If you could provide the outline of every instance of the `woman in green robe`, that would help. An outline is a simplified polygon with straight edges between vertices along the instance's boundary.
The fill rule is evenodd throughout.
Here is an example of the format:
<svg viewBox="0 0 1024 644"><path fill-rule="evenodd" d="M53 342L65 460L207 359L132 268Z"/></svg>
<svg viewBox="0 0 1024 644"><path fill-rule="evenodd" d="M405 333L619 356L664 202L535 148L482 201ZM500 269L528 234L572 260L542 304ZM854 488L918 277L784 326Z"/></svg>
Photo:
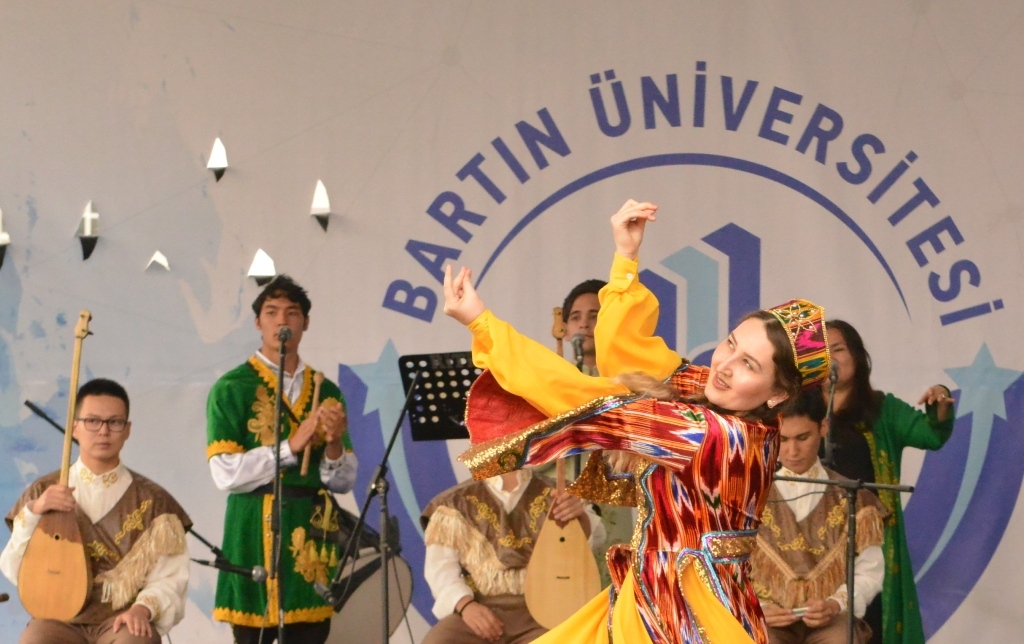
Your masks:
<svg viewBox="0 0 1024 644"><path fill-rule="evenodd" d="M832 428L836 446L832 468L846 477L884 484L899 484L903 448L908 447L936 450L943 446L952 433L954 419L952 394L946 386L936 385L928 389L916 404L926 406L923 412L891 394L874 390L870 384L871 359L858 332L847 322L834 320L827 322L830 351L838 375L834 392ZM904 527L901 502L898 493L883 490L878 496L890 512L885 527L884 553L886 566L883 590L865 617L875 633L872 642L888 644L923 644L925 639L912 568Z"/></svg>

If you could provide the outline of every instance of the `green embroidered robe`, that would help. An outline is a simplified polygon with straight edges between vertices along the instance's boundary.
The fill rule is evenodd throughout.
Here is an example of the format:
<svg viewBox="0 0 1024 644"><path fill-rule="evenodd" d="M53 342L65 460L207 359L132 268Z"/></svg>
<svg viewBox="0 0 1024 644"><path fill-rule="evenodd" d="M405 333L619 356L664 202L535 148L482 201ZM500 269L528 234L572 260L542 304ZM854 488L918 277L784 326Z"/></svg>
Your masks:
<svg viewBox="0 0 1024 644"><path fill-rule="evenodd" d="M883 484L899 484L903 449L907 447L932 450L941 448L951 436L954 423L954 414L944 421L937 420L937 405L929 405L924 413L889 393L885 395L871 429L864 434L870 449L875 482ZM885 522L885 537L883 549L885 557L885 575L882 596L883 633L882 638L884 644L924 644L925 639L909 550L907 545L901 501L898 493L880 490L879 497L890 513Z"/></svg>
<svg viewBox="0 0 1024 644"><path fill-rule="evenodd" d="M283 469L282 484L290 489L283 496L282 537L280 573L285 589L285 623L322 621L330 618L334 610L314 591L314 582L329 583L337 564L338 546L323 538L325 526L336 537L337 521L324 508L332 508L320 478L320 463L326 451L321 441L312 450L307 476L301 476L299 464ZM274 445L274 411L277 379L276 373L257 358L253 357L219 379L212 388L207 402L207 458L221 454L242 453L255 448ZM272 537L269 523L274 495L257 493L231 493L228 498L222 549L230 563L247 568L258 566L271 570ZM260 584L239 575L221 572L218 578L213 616L217 620L244 626L276 626L278 619L278 583L274 578ZM307 366L303 374L303 385L297 401L283 401L301 423L312 411L314 370ZM334 399L345 405L338 386L326 379L321 384L320 401ZM286 440L299 426L283 411L282 441ZM344 437L345 452L353 450L347 432Z"/></svg>

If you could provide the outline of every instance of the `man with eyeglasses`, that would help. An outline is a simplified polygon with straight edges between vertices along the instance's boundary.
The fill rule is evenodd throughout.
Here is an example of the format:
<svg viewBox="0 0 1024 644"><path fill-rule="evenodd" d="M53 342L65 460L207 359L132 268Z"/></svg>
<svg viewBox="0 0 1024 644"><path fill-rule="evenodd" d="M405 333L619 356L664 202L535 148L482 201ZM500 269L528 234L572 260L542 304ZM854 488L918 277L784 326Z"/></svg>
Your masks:
<svg viewBox="0 0 1024 644"><path fill-rule="evenodd" d="M5 519L13 535L0 556L0 571L16 585L26 547L42 515L48 512L74 512L78 521L94 581L89 598L80 613L69 622L32 618L22 635L20 644L155 644L183 617L189 578L189 564L184 534L192 522L178 503L159 485L124 466L119 455L131 433L128 394L120 384L108 379L94 379L80 387L72 432L79 445L79 458L70 468L67 487L59 484L60 471L39 478L21 495Z"/></svg>

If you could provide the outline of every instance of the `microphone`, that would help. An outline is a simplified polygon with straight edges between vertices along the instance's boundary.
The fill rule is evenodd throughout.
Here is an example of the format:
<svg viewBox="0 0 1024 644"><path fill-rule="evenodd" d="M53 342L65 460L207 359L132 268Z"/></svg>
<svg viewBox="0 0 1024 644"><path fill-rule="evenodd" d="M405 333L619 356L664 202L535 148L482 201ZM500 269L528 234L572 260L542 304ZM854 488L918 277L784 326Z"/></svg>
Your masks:
<svg viewBox="0 0 1024 644"><path fill-rule="evenodd" d="M200 560L192 558L191 561L204 566L213 567L223 571L241 575L250 578L256 583L260 583L266 580L268 576L267 570L262 566L257 566L250 568L235 565L224 559L206 560Z"/></svg>
<svg viewBox="0 0 1024 644"><path fill-rule="evenodd" d="M10 598L9 594L5 593L0 593L0 603L7 602Z"/></svg>
<svg viewBox="0 0 1024 644"><path fill-rule="evenodd" d="M581 368L583 363L583 349L584 335L577 333L572 336L570 341L572 345L574 354L574 360L578 368Z"/></svg>
<svg viewBox="0 0 1024 644"><path fill-rule="evenodd" d="M828 379L830 384L830 388L834 391L834 389L838 380L838 368L836 364L832 362L830 367L830 371Z"/></svg>
<svg viewBox="0 0 1024 644"><path fill-rule="evenodd" d="M278 341L282 342L286 342L292 338L292 330L288 326L284 326L279 329L277 333L277 337Z"/></svg>

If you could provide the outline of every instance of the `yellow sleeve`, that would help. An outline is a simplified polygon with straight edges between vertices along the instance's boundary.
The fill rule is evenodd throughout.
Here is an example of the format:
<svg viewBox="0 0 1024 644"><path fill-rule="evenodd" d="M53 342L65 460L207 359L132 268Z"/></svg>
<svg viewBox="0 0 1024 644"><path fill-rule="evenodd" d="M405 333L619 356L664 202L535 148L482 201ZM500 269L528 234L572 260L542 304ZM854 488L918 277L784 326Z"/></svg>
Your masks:
<svg viewBox="0 0 1024 644"><path fill-rule="evenodd" d="M682 359L675 351L671 350L661 338L653 335L657 324L659 309L659 303L655 295L640 282L637 262L615 254L608 283L599 293L601 306L595 331L595 346L598 371L604 375L613 377L624 373L641 372L660 380L667 378L681 365Z"/></svg>
<svg viewBox="0 0 1024 644"><path fill-rule="evenodd" d="M602 396L629 393L626 387L608 378L587 376L581 373L567 361L542 345L522 335L506 322L498 318L489 309L476 318L468 327L473 334L472 352L475 366L490 370L502 388L523 398L540 411L550 417L563 413Z"/></svg>

